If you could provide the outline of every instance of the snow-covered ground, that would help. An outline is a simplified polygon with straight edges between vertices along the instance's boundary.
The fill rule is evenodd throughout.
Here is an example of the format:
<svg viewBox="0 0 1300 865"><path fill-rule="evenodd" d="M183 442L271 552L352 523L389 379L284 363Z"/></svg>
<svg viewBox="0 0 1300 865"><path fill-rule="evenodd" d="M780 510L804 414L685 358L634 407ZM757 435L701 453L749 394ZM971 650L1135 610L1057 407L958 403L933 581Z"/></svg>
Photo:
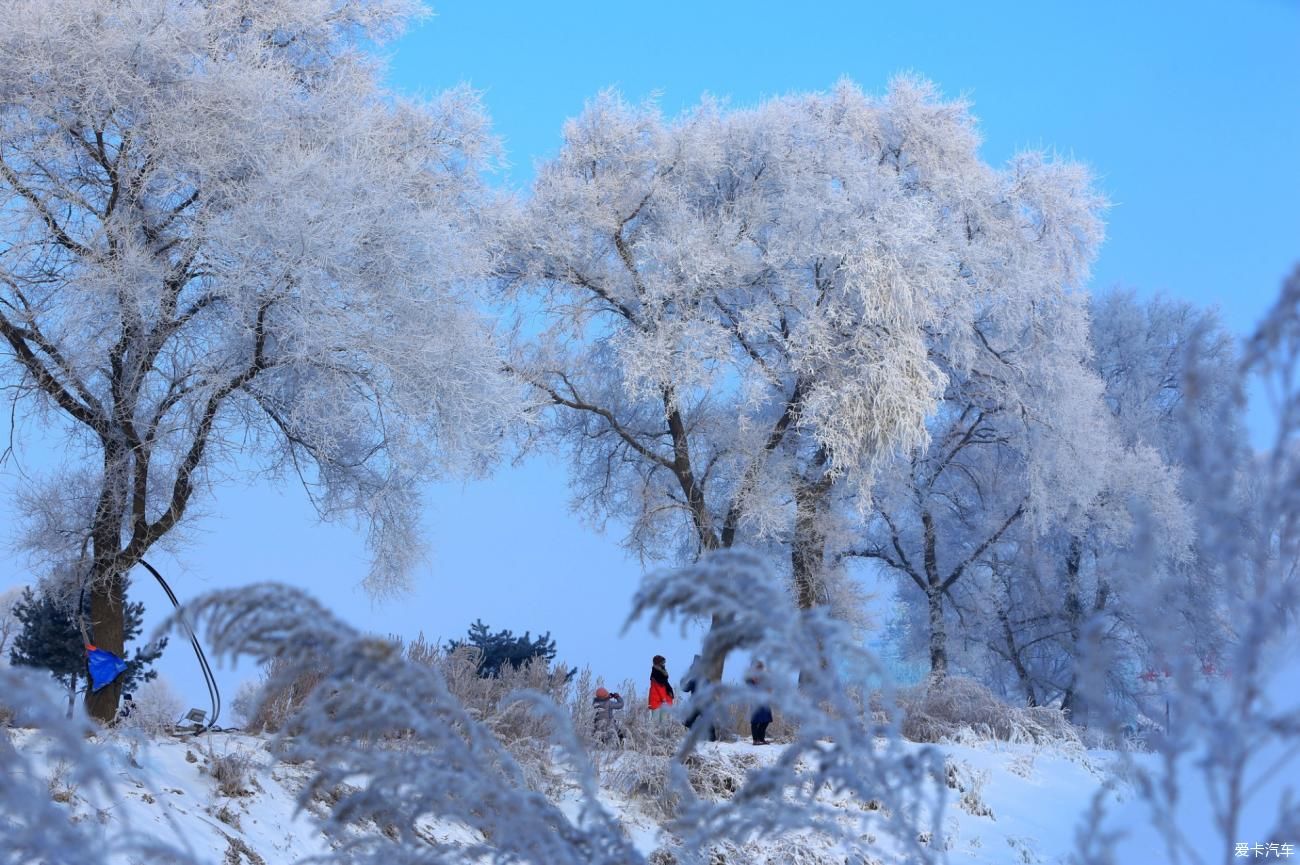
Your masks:
<svg viewBox="0 0 1300 865"><path fill-rule="evenodd" d="M132 831L187 850L196 861L225 865L285 865L329 850L329 842L318 826L332 804L326 794L301 802L307 768L274 762L260 737L231 733L217 733L195 738L112 735L100 742L115 777L111 801L103 801L65 782L58 762L37 761L47 773L50 797L67 809L68 818L88 826L110 846L110 840ZM932 843L944 851L939 860L959 865L1068 862L1081 816L1104 785L1115 755L1103 751L1073 752L1016 744L982 742L936 746L946 755L948 803L943 819L943 836ZM654 808L612 787L601 790L604 805L618 816L636 847L648 855L664 842ZM742 742L703 745L704 752L720 757L750 754L760 762L775 759L779 747L757 748ZM1136 837L1121 862L1164 861L1153 838ZM13 730L15 745L31 754L43 750L40 734ZM1106 794L1115 810L1124 816L1126 792L1123 785ZM455 838L459 829L450 825L428 825L425 830L442 839ZM565 813L577 814L576 790L557 794ZM223 780L222 768L245 764L243 781ZM354 831L381 833L381 826L362 826ZM133 865L137 860L122 855L121 865ZM1141 821L1135 811L1126 822Z"/></svg>

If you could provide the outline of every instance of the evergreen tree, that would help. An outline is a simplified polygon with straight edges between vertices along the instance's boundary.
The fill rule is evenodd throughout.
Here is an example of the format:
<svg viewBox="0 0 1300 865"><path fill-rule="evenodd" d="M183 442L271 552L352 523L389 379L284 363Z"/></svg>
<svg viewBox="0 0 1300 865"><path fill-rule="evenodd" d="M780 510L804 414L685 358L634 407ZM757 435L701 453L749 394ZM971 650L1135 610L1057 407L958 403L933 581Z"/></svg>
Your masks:
<svg viewBox="0 0 1300 865"><path fill-rule="evenodd" d="M80 683L88 678L85 647L78 622L68 606L46 592L36 593L27 587L13 609L14 615L20 624L20 629L13 642L10 658L12 664L45 669L68 690L70 711ZM127 666L120 678L122 690L130 691L137 685L152 680L158 673L150 667L161 655L167 641L166 637L137 649L126 658ZM142 630L144 606L141 602L127 603L124 613L126 643L134 641ZM89 618L89 600L83 599L82 614Z"/></svg>
<svg viewBox="0 0 1300 865"><path fill-rule="evenodd" d="M534 658L540 658L549 664L556 656L556 645L548 632L534 639L527 630L523 636L516 636L508 629L492 633L481 619L469 627L467 639L450 641L446 647L449 652L466 645L479 649L481 654L478 670L479 676L485 678L496 678L506 665L517 668Z"/></svg>
<svg viewBox="0 0 1300 865"><path fill-rule="evenodd" d="M69 714L81 679L86 675L86 657L75 622L55 599L44 593L37 595L29 588L25 588L21 598L14 606L14 614L20 624L20 629L13 642L10 657L11 664L45 668L69 693Z"/></svg>

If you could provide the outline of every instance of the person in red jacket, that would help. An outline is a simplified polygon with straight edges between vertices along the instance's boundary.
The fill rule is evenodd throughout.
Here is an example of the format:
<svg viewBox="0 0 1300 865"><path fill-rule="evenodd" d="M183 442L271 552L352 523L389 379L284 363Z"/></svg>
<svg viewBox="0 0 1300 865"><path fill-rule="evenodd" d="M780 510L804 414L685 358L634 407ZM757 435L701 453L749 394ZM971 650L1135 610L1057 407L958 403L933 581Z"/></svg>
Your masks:
<svg viewBox="0 0 1300 865"><path fill-rule="evenodd" d="M652 660L652 666L648 705L650 710L654 711L663 706L671 706L674 701L674 692L666 668L666 659L661 655L656 655Z"/></svg>

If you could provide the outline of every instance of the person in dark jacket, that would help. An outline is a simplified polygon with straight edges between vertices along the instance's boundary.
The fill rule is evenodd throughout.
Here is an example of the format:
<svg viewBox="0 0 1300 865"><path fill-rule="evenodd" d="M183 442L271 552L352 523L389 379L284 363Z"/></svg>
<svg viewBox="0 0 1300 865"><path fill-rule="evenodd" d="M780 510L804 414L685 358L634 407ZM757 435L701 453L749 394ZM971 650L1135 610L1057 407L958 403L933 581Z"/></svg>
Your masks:
<svg viewBox="0 0 1300 865"><path fill-rule="evenodd" d="M661 655L656 655L652 660L648 706L651 711L657 710L664 706L671 706L674 701L674 693L666 667L666 659Z"/></svg>
<svg viewBox="0 0 1300 865"><path fill-rule="evenodd" d="M754 745L764 745L768 744L766 737L767 728L773 720L773 714L771 708L766 705L760 705L753 712L750 723L752 740ZM755 661L746 679L746 683L754 687L762 687L764 683L764 664L760 661Z"/></svg>
<svg viewBox="0 0 1300 865"><path fill-rule="evenodd" d="M113 722L113 725L119 724L130 717L135 707L132 694L130 693L123 693L121 706L120 706Z"/></svg>

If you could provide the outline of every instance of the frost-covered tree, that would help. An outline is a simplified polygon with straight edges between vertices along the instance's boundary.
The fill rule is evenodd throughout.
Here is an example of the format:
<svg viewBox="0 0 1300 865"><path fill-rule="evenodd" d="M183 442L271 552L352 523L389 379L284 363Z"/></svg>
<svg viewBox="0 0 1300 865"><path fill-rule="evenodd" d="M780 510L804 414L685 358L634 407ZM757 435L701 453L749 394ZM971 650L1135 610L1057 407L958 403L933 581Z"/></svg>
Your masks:
<svg viewBox="0 0 1300 865"><path fill-rule="evenodd" d="M978 158L978 133L964 103L943 101L929 84L905 77L876 99L845 83L831 91L770 100L751 110L730 110L709 101L675 121L605 93L567 126L561 154L543 166L513 232L506 276L544 329L521 344L512 363L549 410L547 428L571 449L576 502L599 521L614 515L632 523L626 544L645 558L684 557L737 544L766 545L784 560L794 596L804 608L824 602L843 498L855 496L862 511L876 467L893 452L922 445L945 380L928 352L934 333L951 338L955 364L966 363L977 345L971 318L987 299L1019 306L1082 280L1100 235L1099 202L1082 167L1026 154L997 171Z"/></svg>
<svg viewBox="0 0 1300 865"><path fill-rule="evenodd" d="M492 144L474 95L459 89L423 105L400 100L378 87L376 64L363 48L394 32L418 9L411 0L91 0L5 0L0 6L0 328L9 393L47 434L62 435L67 465L22 495L26 545L88 586L93 641L112 652L122 651L125 575L152 546L173 534L227 467L300 477L323 518L354 514L367 529L375 561L366 585L379 592L400 585L416 555L416 482L442 467L476 465L491 449L507 395L487 331L462 285L486 267L480 172ZM113 717L120 690L116 685L89 699L90 711L102 721Z"/></svg>
<svg viewBox="0 0 1300 865"><path fill-rule="evenodd" d="M1101 492L1098 482L1102 464L1111 457L1099 383L1087 368L1087 320L1082 298L1064 291L1045 289L1035 303L1015 307L988 297L971 324L977 348L956 364L951 339L935 338L930 352L944 371L947 385L939 411L929 420L930 444L919 452L900 456L880 477L864 543L848 553L880 563L900 577L901 590L911 594L910 584L922 592L931 676L941 680L948 670L948 600L989 565L1020 523L1039 528L1081 510Z"/></svg>
<svg viewBox="0 0 1300 865"><path fill-rule="evenodd" d="M913 582L925 595L925 607L906 617L927 635L931 674L940 678L947 669L950 629L955 628L961 667L1035 706L1056 699L1080 716L1073 661L1087 638L1125 645L1129 665L1114 671L1113 683L1132 682L1143 653L1130 591L1107 576L1115 557L1133 548L1138 530L1158 539L1170 568L1188 560L1192 529L1174 469L1149 437L1153 395L1172 400L1156 383L1135 380L1145 371L1184 360L1180 354L1152 344L1110 335L1107 319L1090 332L1086 297L1062 297L1059 302L1017 312L994 308L978 325L984 353L964 370L952 370L943 407L932 422L931 445L923 454L898 463L878 484L877 511L861 554L883 563L900 576L900 591L911 595ZM1106 340L1122 339L1103 363L1091 344L1101 326Z"/></svg>
<svg viewBox="0 0 1300 865"><path fill-rule="evenodd" d="M1247 430L1236 406L1240 372L1239 349L1214 310L1200 309L1185 301L1161 297L1140 302L1131 291L1114 291L1094 298L1091 311L1095 367L1105 385L1105 398L1126 446L1153 448L1165 463L1177 469L1187 459L1192 440L1225 453L1236 452ZM1204 665L1214 665L1227 632L1215 599L1219 575L1218 553L1202 544L1207 535L1196 528L1222 516L1222 506L1203 485L1179 481L1179 494L1189 507L1193 529L1189 551L1161 549L1158 575L1168 584L1170 609L1184 620L1189 650ZM1165 658L1147 657L1147 668L1163 667Z"/></svg>
<svg viewBox="0 0 1300 865"><path fill-rule="evenodd" d="M1093 366L1105 385L1104 396L1125 444L1143 444L1156 448L1170 465L1185 458L1189 439L1210 432L1235 438L1239 431L1234 424L1221 430L1224 406L1235 400L1239 362L1235 342L1214 310L1199 308L1190 302L1159 296L1143 301L1132 290L1118 289L1096 295L1090 301L1091 341L1094 354ZM1199 370L1198 391L1188 403L1188 374L1194 368ZM1183 412L1184 407L1194 410L1190 415Z"/></svg>
<svg viewBox="0 0 1300 865"><path fill-rule="evenodd" d="M1225 633L1214 602L1215 554L1198 546L1199 526L1211 516L1193 488L1179 480L1188 440L1198 436L1231 451L1242 427L1223 421L1232 398L1235 352L1216 315L1184 303L1157 298L1141 303L1129 292L1113 292L1091 300L1090 365L1102 383L1109 433L1118 449L1094 470L1101 482L1098 496L1073 519L1064 520L1026 540L998 583L1026 627L1018 639L1004 638L996 651L1013 669L1026 670L1043 694L1057 694L1076 720L1087 722L1090 712L1080 692L1076 659L1102 645L1118 660L1107 669L1105 688L1089 687L1092 696L1134 712L1143 686L1140 673L1165 664L1144 636L1149 611L1144 588L1116 575L1125 573L1135 549L1144 548L1148 556L1144 585L1164 585L1169 593L1165 616L1179 620L1187 641L1183 649L1211 665ZM1186 391L1191 369L1216 370L1201 376L1195 395ZM1185 402L1195 407L1195 414L1181 414Z"/></svg>
<svg viewBox="0 0 1300 865"><path fill-rule="evenodd" d="M1211 666L1195 652L1183 615L1154 615L1145 620L1144 637L1161 656L1172 727L1154 730L1146 737L1159 760L1125 762L1139 801L1166 842L1169 861L1195 863L1240 861L1237 848L1246 838L1292 838L1300 831L1300 792L1294 781L1300 745L1300 707L1295 702L1294 628L1300 605L1300 325L1300 272L1298 268L1283 285L1282 294L1243 348L1242 360L1224 374L1222 332L1206 316L1191 336L1171 422L1178 432L1184 489L1199 511L1197 550L1215 577L1212 593L1202 598L1224 639ZM1151 581L1146 577L1163 556L1158 544L1143 543L1115 576L1143 589L1147 610L1178 610L1185 588L1179 581ZM1089 822L1081 828L1078 861L1091 865L1114 861L1117 837L1106 829L1101 796ZM1217 431L1241 429L1247 383L1253 381L1268 407L1256 416L1268 437L1264 448L1254 452L1245 436L1223 437ZM1079 665L1088 687L1101 688L1115 659L1105 646L1089 646ZM1117 713L1105 719L1117 731L1126 718ZM1202 844L1207 828L1216 846ZM1189 809L1202 806L1210 818Z"/></svg>

